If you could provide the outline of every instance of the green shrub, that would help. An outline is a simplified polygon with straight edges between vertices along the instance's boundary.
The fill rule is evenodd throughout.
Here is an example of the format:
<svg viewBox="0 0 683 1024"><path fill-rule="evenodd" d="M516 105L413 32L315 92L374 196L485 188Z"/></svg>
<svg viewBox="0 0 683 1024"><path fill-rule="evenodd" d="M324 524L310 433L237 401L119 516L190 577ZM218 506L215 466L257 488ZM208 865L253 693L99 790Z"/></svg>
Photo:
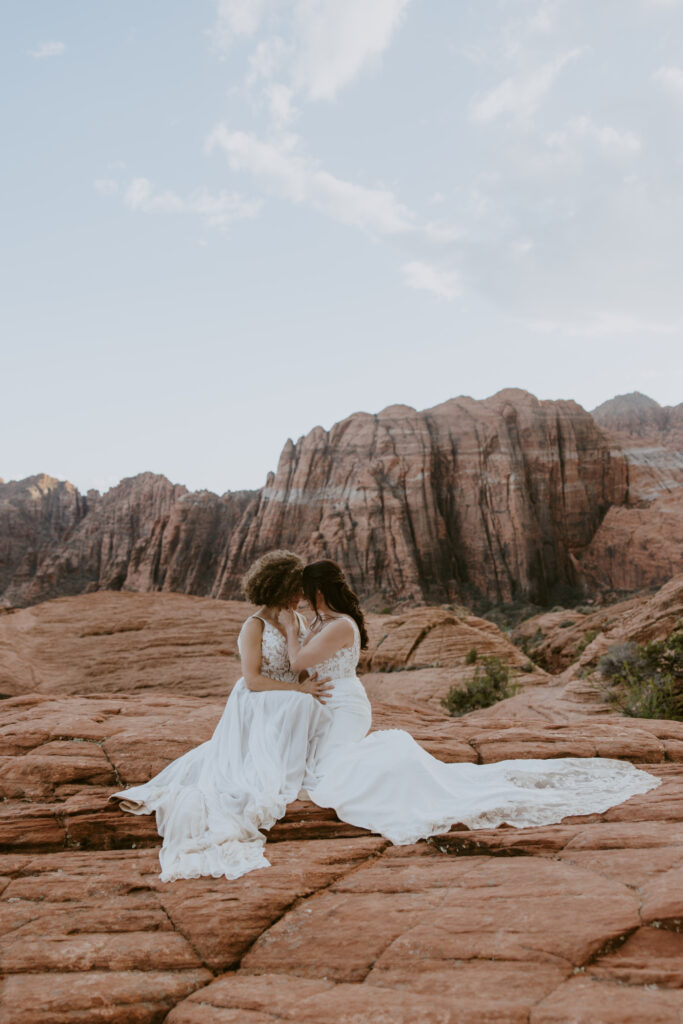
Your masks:
<svg viewBox="0 0 683 1024"><path fill-rule="evenodd" d="M531 661L544 670L548 671L552 668L543 652L538 649L546 639L545 635L539 627L532 636L522 636L512 637L513 641Z"/></svg>
<svg viewBox="0 0 683 1024"><path fill-rule="evenodd" d="M651 642L641 645L632 642L613 644L598 662L598 669L607 681L603 688L605 700L626 715L632 717L664 719L683 721L683 625L676 628L665 640Z"/></svg>
<svg viewBox="0 0 683 1024"><path fill-rule="evenodd" d="M559 624L559 628L568 628L575 625L575 620L571 619L562 620Z"/></svg>
<svg viewBox="0 0 683 1024"><path fill-rule="evenodd" d="M478 652L476 648L471 648L467 653L465 657L465 663L469 665L474 664L477 660L478 656Z"/></svg>
<svg viewBox="0 0 683 1024"><path fill-rule="evenodd" d="M582 638L575 646L575 652L577 656L581 654L590 643L599 635L600 629L590 629L585 631Z"/></svg>
<svg viewBox="0 0 683 1024"><path fill-rule="evenodd" d="M466 683L465 688L452 687L441 703L452 716L460 716L477 709L489 707L501 700L514 695L518 689L516 685L511 684L511 667L498 656L484 657L481 665L477 665L473 678Z"/></svg>

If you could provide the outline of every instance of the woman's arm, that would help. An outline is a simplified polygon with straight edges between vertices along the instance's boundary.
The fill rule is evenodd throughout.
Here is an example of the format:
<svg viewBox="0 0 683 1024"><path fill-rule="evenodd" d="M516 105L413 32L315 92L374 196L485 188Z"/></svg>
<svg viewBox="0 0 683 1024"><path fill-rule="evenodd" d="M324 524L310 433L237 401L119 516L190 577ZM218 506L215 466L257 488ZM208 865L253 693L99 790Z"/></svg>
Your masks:
<svg viewBox="0 0 683 1024"><path fill-rule="evenodd" d="M240 649L243 678L248 689L255 692L260 692L277 690L286 691L293 691L310 694L323 703L325 698L331 694L331 688L328 679L319 680L315 678L311 678L301 684L277 680L262 675L260 671L262 654L261 645L263 630L263 624L261 620L252 618L248 620L242 628L240 640Z"/></svg>
<svg viewBox="0 0 683 1024"><path fill-rule="evenodd" d="M317 664L332 656L343 647L350 646L354 639L353 628L347 619L341 617L325 626L320 632L301 648L299 644L298 625L292 613L282 612L279 617L287 632L289 660L293 671L297 672Z"/></svg>

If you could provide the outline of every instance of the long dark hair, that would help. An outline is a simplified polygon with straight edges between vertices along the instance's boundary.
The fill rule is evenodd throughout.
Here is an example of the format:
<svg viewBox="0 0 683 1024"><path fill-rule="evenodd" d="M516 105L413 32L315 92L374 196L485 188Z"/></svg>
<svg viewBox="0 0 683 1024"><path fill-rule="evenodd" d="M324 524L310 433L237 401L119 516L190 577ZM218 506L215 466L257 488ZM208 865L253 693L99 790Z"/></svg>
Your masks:
<svg viewBox="0 0 683 1024"><path fill-rule="evenodd" d="M368 637L363 614L358 597L351 589L340 566L332 560L326 559L307 564L303 571L303 593L317 613L316 594L320 592L330 609L350 616L358 625L361 641L361 648L365 649L368 645Z"/></svg>

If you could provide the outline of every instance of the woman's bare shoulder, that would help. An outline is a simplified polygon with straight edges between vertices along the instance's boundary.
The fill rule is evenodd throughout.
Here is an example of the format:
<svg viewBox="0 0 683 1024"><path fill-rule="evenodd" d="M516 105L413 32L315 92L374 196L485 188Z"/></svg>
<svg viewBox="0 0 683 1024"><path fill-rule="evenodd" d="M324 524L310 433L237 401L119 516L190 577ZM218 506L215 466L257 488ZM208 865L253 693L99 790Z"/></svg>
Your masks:
<svg viewBox="0 0 683 1024"><path fill-rule="evenodd" d="M247 618L242 625L240 632L240 636L248 639L253 638L253 639L260 638L263 632L264 626L263 620L255 615L252 615Z"/></svg>
<svg viewBox="0 0 683 1024"><path fill-rule="evenodd" d="M334 619L323 628L327 631L329 631L328 635L341 638L346 637L353 636L353 628L348 618L341 615Z"/></svg>

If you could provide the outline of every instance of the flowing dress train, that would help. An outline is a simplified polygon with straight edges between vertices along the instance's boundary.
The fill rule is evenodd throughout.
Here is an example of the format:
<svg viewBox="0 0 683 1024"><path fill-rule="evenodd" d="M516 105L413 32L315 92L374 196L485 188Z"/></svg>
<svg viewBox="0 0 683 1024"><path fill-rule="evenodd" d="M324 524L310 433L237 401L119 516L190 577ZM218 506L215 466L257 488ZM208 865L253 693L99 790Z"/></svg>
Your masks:
<svg viewBox="0 0 683 1024"><path fill-rule="evenodd" d="M251 692L241 677L234 686L212 738L172 762L149 782L113 794L123 810L136 814L156 813L157 828L164 841L159 853L162 881L205 876L236 878L247 872L270 865L264 854L265 838L260 830L270 828L285 812L286 807L309 781L307 765L330 721L329 711L310 694L278 690ZM261 674L289 683L298 681L290 669L285 636L263 618Z"/></svg>
<svg viewBox="0 0 683 1024"><path fill-rule="evenodd" d="M307 788L310 799L321 807L333 808L341 820L382 835L398 846L447 831L456 823L473 829L496 827L503 824L524 827L557 823L567 816L597 813L660 785L660 780L626 762L608 758L515 759L489 764L445 763L430 755L405 730L391 729L368 733L371 723L371 706L356 672L361 642L355 621L347 616L354 628L354 643L315 667L320 676L330 676L334 693L326 705L332 715L332 723L314 750L315 783Z"/></svg>

